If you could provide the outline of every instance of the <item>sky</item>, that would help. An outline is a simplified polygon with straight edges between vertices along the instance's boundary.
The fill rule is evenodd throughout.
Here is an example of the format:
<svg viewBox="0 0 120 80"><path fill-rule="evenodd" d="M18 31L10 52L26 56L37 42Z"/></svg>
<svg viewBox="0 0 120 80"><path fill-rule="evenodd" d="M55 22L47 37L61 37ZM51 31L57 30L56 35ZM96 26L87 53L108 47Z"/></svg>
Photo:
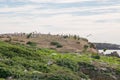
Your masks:
<svg viewBox="0 0 120 80"><path fill-rule="evenodd" d="M120 0L0 0L0 33L4 33L23 32L31 32L35 31L43 33L59 34L75 34L86 38L91 42L103 42L120 44Z"/></svg>

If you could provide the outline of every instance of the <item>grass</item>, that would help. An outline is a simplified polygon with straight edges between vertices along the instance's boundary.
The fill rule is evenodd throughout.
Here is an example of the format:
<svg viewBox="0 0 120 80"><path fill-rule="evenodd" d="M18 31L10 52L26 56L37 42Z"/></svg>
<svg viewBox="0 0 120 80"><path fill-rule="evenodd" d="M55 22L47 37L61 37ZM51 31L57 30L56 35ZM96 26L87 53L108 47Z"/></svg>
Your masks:
<svg viewBox="0 0 120 80"><path fill-rule="evenodd" d="M30 33L26 34L22 33L21 34L19 33L17 34L6 34L8 35L3 34L1 35L0 40L13 43L18 43L27 45L26 44L27 42L28 46L34 47L38 46L36 47L43 48L48 48L57 50L59 52L64 52L62 53L71 52L76 52L81 53L83 50L84 45L86 45L90 46L90 45L87 39L82 38L77 35L59 35L43 34L36 34ZM95 49L90 49L90 47L88 47L87 51L90 50L88 51L96 53L98 51Z"/></svg>
<svg viewBox="0 0 120 80"><path fill-rule="evenodd" d="M74 54L75 53L63 54L59 53L56 51L44 48L40 49L41 48L32 47L24 45L16 44L12 44L4 42L0 42L0 80L4 80L9 77L11 77L15 80L31 80L35 79L44 80L80 80L81 78L85 78L86 80L92 77L92 74L82 71L85 67L85 69L91 71L89 72L93 72L93 70L96 72L99 68L97 67L102 67L100 63L104 63L108 65L106 66L103 64L102 64L105 68L109 68L114 69L113 71L116 75L120 75L120 67L119 69L120 63L120 58L103 56L99 56L101 57L96 59L97 58L91 57L92 53ZM101 72L101 74L105 74L107 72ZM96 66L92 63L97 62ZM96 68L98 69L96 70L95 70ZM100 74L97 75L100 76Z"/></svg>

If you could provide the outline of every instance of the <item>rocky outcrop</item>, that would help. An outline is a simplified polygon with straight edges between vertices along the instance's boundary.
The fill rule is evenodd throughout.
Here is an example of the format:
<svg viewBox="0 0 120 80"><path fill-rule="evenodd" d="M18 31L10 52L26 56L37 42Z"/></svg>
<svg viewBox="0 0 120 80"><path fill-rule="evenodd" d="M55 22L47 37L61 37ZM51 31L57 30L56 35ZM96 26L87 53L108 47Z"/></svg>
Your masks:
<svg viewBox="0 0 120 80"><path fill-rule="evenodd" d="M80 67L80 71L89 76L90 80L120 80L120 76L119 78L120 73L115 73L118 72L114 69L109 67L107 67L103 65L101 67L99 64L99 67L95 65L92 65L84 63L79 63Z"/></svg>
<svg viewBox="0 0 120 80"><path fill-rule="evenodd" d="M120 58L120 55L115 51L113 52L110 53L112 54L105 54L108 56L112 56Z"/></svg>

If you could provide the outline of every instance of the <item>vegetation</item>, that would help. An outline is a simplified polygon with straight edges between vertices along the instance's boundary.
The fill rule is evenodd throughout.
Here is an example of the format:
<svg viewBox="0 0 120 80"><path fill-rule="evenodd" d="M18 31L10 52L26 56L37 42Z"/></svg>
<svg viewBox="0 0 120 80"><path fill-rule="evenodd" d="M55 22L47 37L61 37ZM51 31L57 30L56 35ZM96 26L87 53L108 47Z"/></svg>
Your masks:
<svg viewBox="0 0 120 80"><path fill-rule="evenodd" d="M103 50L105 53L107 49L105 48Z"/></svg>
<svg viewBox="0 0 120 80"><path fill-rule="evenodd" d="M27 36L27 38L30 38L32 35L32 33L29 33Z"/></svg>
<svg viewBox="0 0 120 80"><path fill-rule="evenodd" d="M64 47L60 44L56 45L57 49L58 48Z"/></svg>
<svg viewBox="0 0 120 80"><path fill-rule="evenodd" d="M59 52L66 53L66 52L70 53L73 52L77 53L75 52L82 53L80 52L85 51L84 49L83 51L84 45L88 45L89 46L87 50L87 51L95 53L99 52L96 50L96 46L95 49L93 45L92 47L92 42L90 46L90 42L88 42L88 40L84 38L82 38L78 35L64 34L51 35L50 33L48 34L43 34L35 32L30 32L32 33L26 33L28 34L23 33L19 33L7 34L1 34L0 36L0 40L3 41L9 42L12 43L26 44L27 42L27 45L34 46L34 48L37 44L37 47L42 48L47 48L54 49ZM10 36L11 38L11 39L9 38Z"/></svg>
<svg viewBox="0 0 120 80"><path fill-rule="evenodd" d="M100 55L96 54L92 54L92 56L91 57L95 59L100 59Z"/></svg>
<svg viewBox="0 0 120 80"><path fill-rule="evenodd" d="M92 48L96 49L96 46L92 43L89 42L90 48Z"/></svg>
<svg viewBox="0 0 120 80"><path fill-rule="evenodd" d="M70 37L68 35L64 35L63 38L65 39Z"/></svg>
<svg viewBox="0 0 120 80"><path fill-rule="evenodd" d="M27 44L31 46L35 46L38 45L34 42L29 41L25 44Z"/></svg>
<svg viewBox="0 0 120 80"><path fill-rule="evenodd" d="M11 78L15 80L82 80L82 79L86 80L90 79L95 80L100 80L98 77L102 77L102 79L101 80L111 80L106 78L107 75L110 79L112 75L113 76L117 78L117 80L119 80L120 79L119 74L120 76L120 67L119 69L120 63L120 58L103 56L96 55L92 55L92 53L76 54L71 53L67 54L61 54L53 50L42 48L44 49L37 48L36 50L36 47L33 47L17 44L8 43L4 42L0 42L0 80L6 80L7 78ZM100 58L97 57L99 56ZM111 79L113 80L115 79ZM103 69L104 68L106 69Z"/></svg>
<svg viewBox="0 0 120 80"><path fill-rule="evenodd" d="M84 45L84 49L83 52L86 52L89 47L88 45Z"/></svg>
<svg viewBox="0 0 120 80"><path fill-rule="evenodd" d="M51 45L58 45L60 43L56 42L51 42Z"/></svg>
<svg viewBox="0 0 120 80"><path fill-rule="evenodd" d="M58 42L52 42L49 44L54 45L57 47L55 48L59 48L64 47Z"/></svg>

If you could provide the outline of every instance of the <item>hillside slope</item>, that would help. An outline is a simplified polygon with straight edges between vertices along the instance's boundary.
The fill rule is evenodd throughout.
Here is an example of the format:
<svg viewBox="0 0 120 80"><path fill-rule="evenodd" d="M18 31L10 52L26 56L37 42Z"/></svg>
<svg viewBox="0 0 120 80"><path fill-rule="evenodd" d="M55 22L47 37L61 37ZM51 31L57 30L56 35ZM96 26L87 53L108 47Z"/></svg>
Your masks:
<svg viewBox="0 0 120 80"><path fill-rule="evenodd" d="M79 54L71 54L73 53L65 54L61 54L53 50L47 49L38 48L29 46L26 46L18 44L12 44L4 42L0 42L0 80L6 80L4 79L13 80L84 80L120 80L120 58L112 57L100 56L96 54L89 53Z"/></svg>
<svg viewBox="0 0 120 80"><path fill-rule="evenodd" d="M36 45L37 47L42 48L47 48L56 50L63 53L72 52L80 53L84 51L92 52L96 53L98 52L94 45L92 43L88 42L88 40L84 38L82 38L76 35L59 35L43 34L33 33L27 34L23 33L19 33L17 34L4 34L0 35L0 40L5 41L11 42L14 43L26 44L30 42L31 43L37 44Z"/></svg>

